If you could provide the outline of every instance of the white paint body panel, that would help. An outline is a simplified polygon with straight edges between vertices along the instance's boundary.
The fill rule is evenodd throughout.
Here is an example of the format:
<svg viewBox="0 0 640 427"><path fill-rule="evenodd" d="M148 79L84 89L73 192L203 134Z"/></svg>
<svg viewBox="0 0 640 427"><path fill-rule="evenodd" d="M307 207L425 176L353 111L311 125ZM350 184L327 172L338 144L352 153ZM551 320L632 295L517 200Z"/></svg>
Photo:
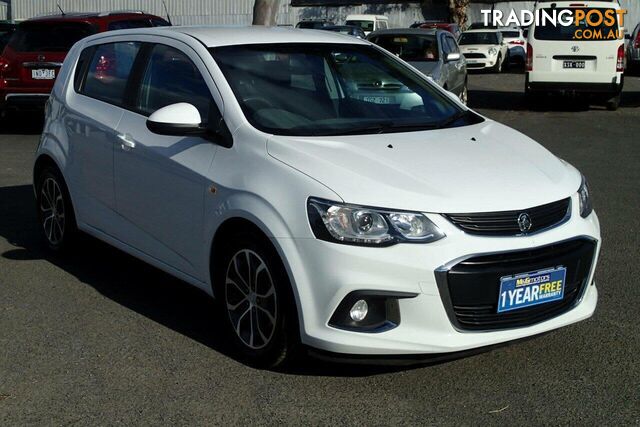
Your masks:
<svg viewBox="0 0 640 427"><path fill-rule="evenodd" d="M400 354L449 352L498 343L544 332L585 319L593 313L597 299L596 286L590 283L579 304L565 314L529 327L481 333L458 332L447 319L435 280L435 270L461 257L541 246L581 236L601 242L597 214L582 219L577 210L580 173L524 135L490 120L474 126L422 132L323 138L298 138L267 135L249 125L221 72L202 43L246 43L308 41L367 43L326 33L275 29L177 29L119 31L87 38L74 47L67 58L52 93L44 133L36 155L49 155L59 166L67 182L81 229L211 294L210 265L213 238L218 227L230 218L243 218L254 223L271 239L290 277L298 309L302 342L324 350L355 354ZM152 135L145 126L146 117L77 94L70 83L81 49L89 45L123 40L167 43L187 53L200 70L234 138L234 146L228 149L196 137L186 138ZM446 238L431 244L400 244L386 248L368 248L330 243L314 238L307 216L306 201L311 196L338 201L425 212L432 221L446 233ZM572 219L549 231L525 237L488 238L465 234L438 213L509 210L531 207L572 196ZM343 296L356 289L416 292L418 297L401 301L402 324L395 329L377 334L365 334L330 328L327 322ZM129 136L136 144L135 149L124 150L111 134ZM114 189L96 189L94 178Z"/></svg>

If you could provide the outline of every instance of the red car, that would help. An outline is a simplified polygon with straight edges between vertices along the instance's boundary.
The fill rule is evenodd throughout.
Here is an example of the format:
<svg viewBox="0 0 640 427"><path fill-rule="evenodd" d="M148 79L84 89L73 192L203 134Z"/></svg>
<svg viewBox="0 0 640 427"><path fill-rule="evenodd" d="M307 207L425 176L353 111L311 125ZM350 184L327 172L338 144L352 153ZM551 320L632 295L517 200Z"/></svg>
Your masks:
<svg viewBox="0 0 640 427"><path fill-rule="evenodd" d="M119 29L153 27L171 25L164 18L139 12L113 12L111 13L73 13L32 18L19 24L0 56L0 114L4 115L6 111L42 108L48 98L58 72L70 48L80 39L96 33ZM103 58L105 62L104 66L108 66L109 58Z"/></svg>

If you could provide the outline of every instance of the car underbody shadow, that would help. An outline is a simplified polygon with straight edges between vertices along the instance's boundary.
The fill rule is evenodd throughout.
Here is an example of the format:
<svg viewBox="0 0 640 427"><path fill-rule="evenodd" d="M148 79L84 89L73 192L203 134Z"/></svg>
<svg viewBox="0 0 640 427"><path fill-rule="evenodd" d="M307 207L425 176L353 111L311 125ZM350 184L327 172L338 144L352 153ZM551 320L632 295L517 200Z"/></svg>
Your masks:
<svg viewBox="0 0 640 427"><path fill-rule="evenodd" d="M219 353L238 360L229 344L229 339L221 327L223 311L219 309L216 302L199 290L109 245L87 235L80 235L73 248L62 254L53 253L46 247L38 228L32 187L28 185L0 187L0 234L13 248L2 252L0 256L12 261L44 260L65 271L111 300L152 320L209 347ZM311 355L304 347L297 359L277 372L293 375L324 376L369 376L418 368L444 362L429 359L411 361L399 359L384 361L331 361L316 354Z"/></svg>

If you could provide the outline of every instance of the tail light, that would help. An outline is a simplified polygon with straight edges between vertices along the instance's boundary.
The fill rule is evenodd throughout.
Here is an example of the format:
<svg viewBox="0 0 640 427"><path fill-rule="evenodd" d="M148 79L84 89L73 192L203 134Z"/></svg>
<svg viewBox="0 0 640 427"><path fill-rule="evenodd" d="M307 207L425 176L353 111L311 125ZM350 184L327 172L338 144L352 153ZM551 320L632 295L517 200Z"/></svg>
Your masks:
<svg viewBox="0 0 640 427"><path fill-rule="evenodd" d="M525 66L526 67L526 71L532 71L533 69L533 50L532 46L528 43L527 44L527 54Z"/></svg>
<svg viewBox="0 0 640 427"><path fill-rule="evenodd" d="M634 42L634 48L638 49L639 47L640 49L640 33L639 31Z"/></svg>
<svg viewBox="0 0 640 427"><path fill-rule="evenodd" d="M525 43L524 41L520 40L513 40L509 42L509 44L518 45L524 45Z"/></svg>
<svg viewBox="0 0 640 427"><path fill-rule="evenodd" d="M624 70L624 63L625 55L624 44L621 44L618 49L617 56L616 71L619 72L623 72Z"/></svg>

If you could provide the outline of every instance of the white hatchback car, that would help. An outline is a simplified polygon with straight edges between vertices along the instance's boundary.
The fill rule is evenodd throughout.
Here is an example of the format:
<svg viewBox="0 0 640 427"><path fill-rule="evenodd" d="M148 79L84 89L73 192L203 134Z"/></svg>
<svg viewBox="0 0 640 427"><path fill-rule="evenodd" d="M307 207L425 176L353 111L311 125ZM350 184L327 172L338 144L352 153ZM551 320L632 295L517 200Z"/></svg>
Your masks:
<svg viewBox="0 0 640 427"><path fill-rule="evenodd" d="M468 69L488 69L494 72L502 72L509 64L509 48L505 42L501 31L493 29L479 29L477 30L470 30L463 32L458 42L460 49L466 60Z"/></svg>
<svg viewBox="0 0 640 427"><path fill-rule="evenodd" d="M219 298L226 328L242 358L258 366L275 366L301 345L343 355L377 357L457 352L539 334L590 317L596 308L597 290L593 278L600 246L599 222L590 202L586 182L577 170L519 132L476 114L405 62L368 42L331 33L278 28L176 28L125 30L91 36L76 44L66 58L46 109L46 122L34 165L34 186L41 229L53 250L67 248L78 229L105 241Z"/></svg>

